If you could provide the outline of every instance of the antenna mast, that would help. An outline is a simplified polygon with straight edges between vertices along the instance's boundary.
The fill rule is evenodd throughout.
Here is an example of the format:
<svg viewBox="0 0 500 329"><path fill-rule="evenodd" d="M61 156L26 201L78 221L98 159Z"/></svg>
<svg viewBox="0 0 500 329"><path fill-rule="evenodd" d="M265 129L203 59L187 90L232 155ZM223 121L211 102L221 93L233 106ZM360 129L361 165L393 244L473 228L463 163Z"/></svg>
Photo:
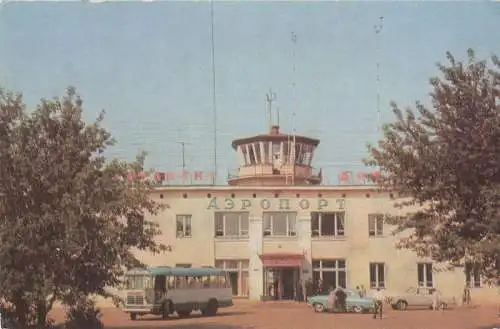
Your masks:
<svg viewBox="0 0 500 329"><path fill-rule="evenodd" d="M177 141L173 143L175 143L180 145L181 147L181 162L182 170L183 184L184 184L186 179L185 174L187 167L186 161L186 157L185 146L190 144L189 142L183 141Z"/></svg>
<svg viewBox="0 0 500 329"><path fill-rule="evenodd" d="M268 94L266 94L266 98L268 114L269 126L269 131L271 131L273 125L272 112L272 102L276 100L276 94L270 89Z"/></svg>
<svg viewBox="0 0 500 329"><path fill-rule="evenodd" d="M377 105L376 103L377 109L377 131L380 131L381 122L380 101L380 49L379 40L378 36L379 36L383 28L384 19L383 15L379 17L379 23L373 27L376 35L376 55L377 59L376 68L376 77L377 99Z"/></svg>
<svg viewBox="0 0 500 329"><path fill-rule="evenodd" d="M213 151L214 155L213 172L212 184L215 185L217 181L217 111L216 88L216 80L215 57L214 29L214 7L213 0L210 0L210 13L211 29L210 34L211 38L210 42L211 48L211 52L212 86L212 95L213 117Z"/></svg>
<svg viewBox="0 0 500 329"><path fill-rule="evenodd" d="M295 61L296 57L296 50L297 36L294 31L291 34L291 40L293 44L292 47L292 80L293 104L296 104L296 82L295 77L296 69L296 65ZM292 156L291 162L292 166L292 177L291 186L295 185L294 181L295 179L296 160L297 156L296 151L296 114L294 110L292 116L293 125L292 136L293 136L292 149L290 153Z"/></svg>

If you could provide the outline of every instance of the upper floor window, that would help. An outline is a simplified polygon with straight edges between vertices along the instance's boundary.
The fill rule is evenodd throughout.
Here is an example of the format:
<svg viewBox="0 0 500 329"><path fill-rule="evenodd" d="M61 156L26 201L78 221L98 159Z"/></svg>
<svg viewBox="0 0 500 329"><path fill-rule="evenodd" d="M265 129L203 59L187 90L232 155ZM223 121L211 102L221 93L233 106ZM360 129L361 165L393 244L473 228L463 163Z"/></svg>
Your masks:
<svg viewBox="0 0 500 329"><path fill-rule="evenodd" d="M432 263L419 263L417 264L418 276L418 285L419 287L423 287L432 288L433 286L433 268Z"/></svg>
<svg viewBox="0 0 500 329"><path fill-rule="evenodd" d="M191 229L191 215L177 215L176 218L176 237L179 238L187 237L191 237L192 232Z"/></svg>
<svg viewBox="0 0 500 329"><path fill-rule="evenodd" d="M480 264L476 263L469 262L465 264L465 268L466 282L467 286L473 288L477 288L481 287L480 268Z"/></svg>
<svg viewBox="0 0 500 329"><path fill-rule="evenodd" d="M383 235L384 216L381 214L369 214L368 217L368 232L370 237L384 236Z"/></svg>
<svg viewBox="0 0 500 329"><path fill-rule="evenodd" d="M263 232L264 236L296 236L296 212L270 212L263 214Z"/></svg>
<svg viewBox="0 0 500 329"><path fill-rule="evenodd" d="M249 231L249 212L215 212L215 237L248 237Z"/></svg>
<svg viewBox="0 0 500 329"><path fill-rule="evenodd" d="M345 232L345 212L311 212L311 236L315 237L322 236L344 236Z"/></svg>

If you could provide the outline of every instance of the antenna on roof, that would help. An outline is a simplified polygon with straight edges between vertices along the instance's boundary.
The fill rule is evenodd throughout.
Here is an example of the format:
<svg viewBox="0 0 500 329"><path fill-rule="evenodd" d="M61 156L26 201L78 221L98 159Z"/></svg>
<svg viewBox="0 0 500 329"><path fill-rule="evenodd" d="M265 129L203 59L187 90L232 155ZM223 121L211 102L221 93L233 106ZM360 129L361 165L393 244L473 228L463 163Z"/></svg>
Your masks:
<svg viewBox="0 0 500 329"><path fill-rule="evenodd" d="M290 153L292 169L292 175L291 186L295 185L296 164L297 160L296 147L296 114L294 109L292 116L292 143ZM296 33L292 31L291 35L292 47L292 91L293 105L297 104L296 97L296 81L295 77L296 71L296 51L297 37Z"/></svg>
<svg viewBox="0 0 500 329"><path fill-rule="evenodd" d="M272 102L276 100L276 93L272 92L272 90L270 89L268 94L266 94L266 98L268 113L269 127L269 131L270 131L273 125L272 112Z"/></svg>
<svg viewBox="0 0 500 329"><path fill-rule="evenodd" d="M276 110L277 114L277 123L276 123L279 127L280 123L279 108L278 106Z"/></svg>

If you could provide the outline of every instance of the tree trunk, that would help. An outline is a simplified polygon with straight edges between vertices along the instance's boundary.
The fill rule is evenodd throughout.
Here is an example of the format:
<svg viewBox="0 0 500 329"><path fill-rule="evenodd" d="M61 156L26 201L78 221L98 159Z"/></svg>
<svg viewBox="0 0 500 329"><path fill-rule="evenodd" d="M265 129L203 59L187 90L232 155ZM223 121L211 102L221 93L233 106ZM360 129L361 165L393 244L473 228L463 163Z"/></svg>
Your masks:
<svg viewBox="0 0 500 329"><path fill-rule="evenodd" d="M36 306L36 323L38 328L45 328L47 319L48 309L45 299L41 301L37 301Z"/></svg>

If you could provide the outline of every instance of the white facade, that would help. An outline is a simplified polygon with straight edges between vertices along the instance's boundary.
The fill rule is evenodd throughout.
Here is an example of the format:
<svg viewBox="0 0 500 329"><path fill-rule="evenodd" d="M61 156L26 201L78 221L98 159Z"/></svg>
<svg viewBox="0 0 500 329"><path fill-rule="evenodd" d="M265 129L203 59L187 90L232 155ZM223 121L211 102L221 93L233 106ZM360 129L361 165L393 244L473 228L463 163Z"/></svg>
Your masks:
<svg viewBox="0 0 500 329"><path fill-rule="evenodd" d="M348 184L335 186L321 186L322 174L312 168L312 158L320 140L301 136L282 134L277 126L273 126L268 134L235 140L232 144L239 158L239 171L228 179L229 186L167 186L157 188L151 197L165 205L165 210L152 219L158 222L162 233L158 240L169 247L169 252L161 255L138 253L140 259L150 266L215 266L225 268L230 272L234 294L256 300L269 297L294 298L301 283L308 280L323 281L324 287L337 286L354 287L363 286L368 290L379 287L394 292L404 292L411 287L435 287L445 295L460 301L467 280L464 269L459 267L451 271L442 271L443 267L427 259L419 259L412 251L396 249L395 245L399 237L392 236L393 228L383 222L383 214L399 215L390 195L378 192L373 186ZM481 302L492 301L497 298L496 289L483 284L478 276L468 275L472 300ZM345 171L342 180L352 175Z"/></svg>
<svg viewBox="0 0 500 329"><path fill-rule="evenodd" d="M140 258L150 265L189 266L218 266L225 267L238 274L233 284L237 286L235 294L257 300L266 294L263 260L266 254L300 255L301 261L299 272L301 280L319 277L326 281L351 287L362 285L368 289L379 286L392 291L404 291L410 287L431 286L438 288L443 294L461 299L465 281L464 268L458 268L453 271L442 271L439 265L425 259L418 259L412 251L396 249L395 244L398 238L391 235L392 227L376 220L374 214L395 213L392 199L387 195L376 192L372 187L327 187L323 186L257 187L194 187L168 187L158 189L152 197L166 205L166 209L153 219L158 222L163 233L159 240L170 247L170 251L163 255L140 254ZM496 298L496 290L477 281L478 287L472 287L471 294L474 300L488 301ZM270 212L281 219L267 221ZM268 233L269 221L273 223L272 232ZM283 220L283 213L288 214L290 220ZM320 222L319 230L312 222ZM474 286L474 277L470 284Z"/></svg>

